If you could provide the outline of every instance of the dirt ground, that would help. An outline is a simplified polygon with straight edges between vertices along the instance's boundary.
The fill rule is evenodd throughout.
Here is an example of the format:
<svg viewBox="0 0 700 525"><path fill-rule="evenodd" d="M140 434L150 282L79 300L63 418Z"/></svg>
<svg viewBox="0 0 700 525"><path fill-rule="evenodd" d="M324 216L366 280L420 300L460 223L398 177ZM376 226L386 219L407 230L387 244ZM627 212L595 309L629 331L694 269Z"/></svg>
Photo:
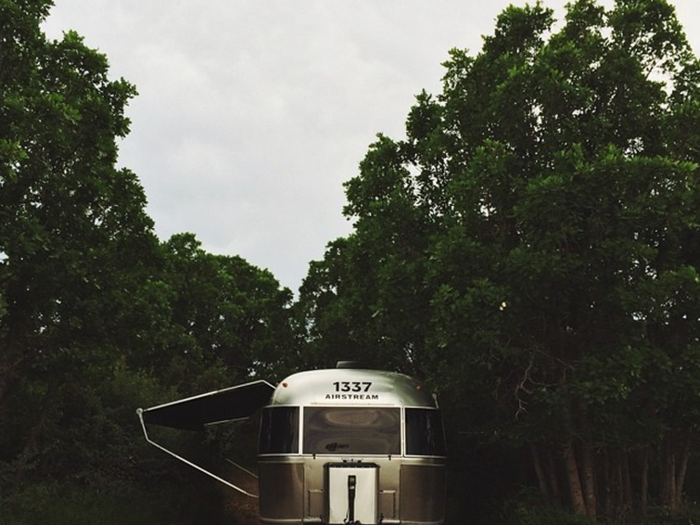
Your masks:
<svg viewBox="0 0 700 525"><path fill-rule="evenodd" d="M226 525L259 525L259 512L258 499L247 496L222 485L219 487L224 491L225 511L225 515L229 521ZM234 484L240 487L251 494L258 494L258 490L257 479L235 468L231 468L228 472L228 479Z"/></svg>

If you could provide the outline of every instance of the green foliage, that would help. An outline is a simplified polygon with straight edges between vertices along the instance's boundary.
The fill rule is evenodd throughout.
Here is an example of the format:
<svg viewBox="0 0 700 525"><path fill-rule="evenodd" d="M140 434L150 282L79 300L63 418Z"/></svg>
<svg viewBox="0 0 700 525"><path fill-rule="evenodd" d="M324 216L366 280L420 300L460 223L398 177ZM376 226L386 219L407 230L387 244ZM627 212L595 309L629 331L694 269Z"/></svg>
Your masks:
<svg viewBox="0 0 700 525"><path fill-rule="evenodd" d="M60 41L47 41L38 27L48 12L49 2L0 2L3 15L0 27L2 73L0 79L0 265L0 412L7 431L0 436L0 459L14 469L18 486L32 473L61 472L63 460L72 474L76 467L69 459L86 456L74 450L86 441L81 418L93 419L102 411L99 387L110 380L113 369L130 340L127 323L131 296L138 295L149 267L144 263L158 250L150 219L144 212L145 195L133 172L115 169L117 152L116 139L129 131L124 108L136 91L127 81L109 81L106 57L85 46L80 36L68 31ZM114 437L108 421L99 431ZM68 449L62 461L54 452L64 446Z"/></svg>
<svg viewBox="0 0 700 525"><path fill-rule="evenodd" d="M167 365L159 363L159 359L171 359L173 377L167 378L167 384L181 385L181 392L193 393L222 384L223 377L212 377L208 384L182 385L197 376L204 381L202 368L223 370L230 385L239 382L254 373L267 377L279 375L288 363L284 362L293 342L287 312L292 297L289 290L280 288L279 284L270 273L251 266L240 257L218 256L204 252L192 234L174 235L163 247L166 264L162 279L172 293L169 325L178 336L167 343L166 351L149 358L150 366L163 365L160 373L167 369Z"/></svg>
<svg viewBox="0 0 700 525"><path fill-rule="evenodd" d="M177 490L189 485L168 457L157 455L143 440L134 410L245 381L257 373L271 380L286 373L296 348L289 317L290 294L269 273L252 266L239 257L214 256L203 251L193 234L180 234L161 244L145 211L146 198L134 172L116 168L117 140L128 133L129 123L124 110L137 91L128 81L110 79L107 57L87 46L79 35L69 30L57 42L46 39L40 27L53 3L41 0L0 0L0 313L0 523L49 523L150 522L168 506L175 510L163 518L188 516L185 505L202 512ZM165 436L173 448L198 454L205 461L219 457L226 447L202 453L208 436ZM152 497L162 491L172 493L172 498ZM159 508L152 512L145 507L150 499ZM126 519L122 508L128 507L134 512Z"/></svg>
<svg viewBox="0 0 700 525"><path fill-rule="evenodd" d="M323 260L312 263L296 304L271 274L237 257L208 254L193 234L179 234L162 243L155 238L137 175L116 167L117 139L129 133L125 107L137 91L127 81L109 79L108 61L73 32L49 42L39 29L52 3L44 0L0 0L0 297L0 523L124 522L123 507L131 508L130 524L184 517L192 480L143 442L133 410L260 377L273 380L301 367L333 366L336 360L349 358L426 377L442 396L452 448L458 454L504 454L531 462L543 496L536 503L522 494L505 502L498 518L504 524L588 523L597 516L617 517L632 506L659 503L682 511L684 475L700 423L700 178L700 68L666 0L618 1L609 11L590 0L570 2L563 24L555 30L553 12L542 5L506 8L478 55L454 49L445 65L442 94L421 93L407 116L405 141L379 135L347 187L346 215L354 221L355 232L330 244ZM168 446L209 464L235 453L227 441L244 439L243 430L234 427L200 435L161 434ZM672 524L693 514L655 515L646 520ZM458 472L468 472L470 462L461 458ZM566 502L588 518L561 509ZM583 489L564 494L578 479Z"/></svg>
<svg viewBox="0 0 700 525"><path fill-rule="evenodd" d="M498 502L498 508L490 513L484 522L495 525L591 525L596 522L585 516L575 514L565 508L549 505L542 501L541 495L528 488L522 488L511 495ZM692 505L687 505L682 509L673 511L665 507L656 507L648 508L645 512L616 519L606 519L605 522L614 525L620 525L631 523L642 525L691 525L697 522L699 510Z"/></svg>
<svg viewBox="0 0 700 525"><path fill-rule="evenodd" d="M555 30L552 11L540 5L506 8L477 55L453 49L447 62L441 95L420 94L407 119L405 141L380 136L360 166L360 174L347 183L347 215L356 222L353 234L330 244L324 260L313 263L298 304L312 362L340 347L369 361L427 376L455 410L446 417L462 432L479 432L511 447L534 447L541 487L549 498L570 502L591 517L630 496L630 477L641 478L650 461L658 462L658 477L635 498L647 498L650 485L666 505L680 505L683 469L699 424L696 380L700 375L696 359L700 322L700 233L697 131L700 127L700 69L671 7L665 0L619 1L609 11L592 0L568 3L565 22ZM601 473L631 467L625 496L622 485ZM632 458L628 450L655 450L654 454ZM561 495L575 485L583 487L565 497Z"/></svg>
<svg viewBox="0 0 700 525"><path fill-rule="evenodd" d="M688 505L684 508L679 510L671 510L665 507L656 507L649 510L639 523L642 525L692 525L700 520L700 511L695 505Z"/></svg>
<svg viewBox="0 0 700 525"><path fill-rule="evenodd" d="M575 514L565 508L547 505L541 501L540 495L526 489L522 489L515 495L500 502L500 507L490 519L494 525L591 525L596 522L584 516Z"/></svg>
<svg viewBox="0 0 700 525"><path fill-rule="evenodd" d="M33 486L16 495L10 503L4 505L0 518L0 525L36 525L44 523L51 523L57 525L92 525L97 522L107 525L120 525L126 522L135 525L167 525L175 516L165 511L171 502L159 501L151 494L144 494L123 485L103 485L98 488L75 487L71 486L67 487L52 483L42 483Z"/></svg>

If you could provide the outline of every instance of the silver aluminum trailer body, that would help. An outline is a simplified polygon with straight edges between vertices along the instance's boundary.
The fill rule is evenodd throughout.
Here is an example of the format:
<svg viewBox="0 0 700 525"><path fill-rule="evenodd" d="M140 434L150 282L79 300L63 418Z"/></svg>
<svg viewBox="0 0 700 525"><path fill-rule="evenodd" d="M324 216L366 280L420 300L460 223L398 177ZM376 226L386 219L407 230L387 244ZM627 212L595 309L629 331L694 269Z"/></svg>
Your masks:
<svg viewBox="0 0 700 525"><path fill-rule="evenodd" d="M405 375L381 371L340 368L297 373L282 381L273 394L270 405L265 408L261 427L259 463L260 511L263 523L361 523L442 524L444 519L445 469L446 462L442 426L436 401L415 379Z"/></svg>
<svg viewBox="0 0 700 525"><path fill-rule="evenodd" d="M334 369L302 372L289 376L276 387L262 412L258 460L260 517L263 524L374 524L439 525L444 523L446 461L443 429L437 402L418 380L405 375L391 372L342 367ZM164 419L181 417L179 412L191 401L202 404L204 395L140 412L146 438L160 448L148 438L145 425L151 416L156 424L169 424ZM245 384L240 391L224 391L229 404L233 396L247 392ZM260 398L260 383L250 385L250 391ZM213 418L224 420L223 416L217 412ZM195 413L203 412L198 405ZM158 414L158 410L171 412Z"/></svg>

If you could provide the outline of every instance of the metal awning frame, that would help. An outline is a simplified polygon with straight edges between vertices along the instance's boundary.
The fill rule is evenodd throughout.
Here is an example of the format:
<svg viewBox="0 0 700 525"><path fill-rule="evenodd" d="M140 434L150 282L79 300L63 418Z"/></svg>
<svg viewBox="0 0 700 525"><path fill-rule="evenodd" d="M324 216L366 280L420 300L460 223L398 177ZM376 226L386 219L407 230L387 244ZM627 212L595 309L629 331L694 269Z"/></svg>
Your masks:
<svg viewBox="0 0 700 525"><path fill-rule="evenodd" d="M205 474L219 482L233 489L246 496L257 499L259 496L251 493L241 488L207 470L203 467L192 462L168 449L151 439L148 433L146 425L143 418L143 409L139 408L137 412L145 438L148 443L189 466Z"/></svg>
<svg viewBox="0 0 700 525"><path fill-rule="evenodd" d="M271 392L275 388L266 381L263 380L205 394L146 409L138 408L137 413L143 432L145 438L148 443L178 460L246 496L258 499L259 496L251 493L211 472L203 467L192 462L178 454L168 449L155 441L149 436L144 414L147 412L153 412L175 406L182 406L196 402L200 402L208 398L212 400L223 395L229 395L231 391L238 390L242 395L245 389L268 386ZM202 429L216 424L232 421L247 419L252 414L248 414L242 417L229 418L221 420L204 422ZM249 471L230 461L230 463L256 478L257 476ZM178 427L186 429L189 427ZM165 426L175 426L166 424Z"/></svg>

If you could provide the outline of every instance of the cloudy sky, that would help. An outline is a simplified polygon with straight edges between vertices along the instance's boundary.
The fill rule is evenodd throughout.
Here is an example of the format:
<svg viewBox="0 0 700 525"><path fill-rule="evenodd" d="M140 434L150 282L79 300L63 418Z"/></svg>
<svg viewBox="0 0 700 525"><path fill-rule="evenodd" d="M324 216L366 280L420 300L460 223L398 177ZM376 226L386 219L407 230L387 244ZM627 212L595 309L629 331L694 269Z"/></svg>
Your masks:
<svg viewBox="0 0 700 525"><path fill-rule="evenodd" d="M307 271L309 261L322 259L327 242L351 232L351 225L343 216L343 183L357 174L357 167L378 132L400 139L408 111L421 90L439 94L444 63L451 48L465 48L475 53L481 48L481 36L492 33L496 16L512 1L502 0L176 0L57 0L44 29L54 39L70 28L85 36L86 44L107 54L113 78L123 77L137 86L140 95L130 103L131 133L121 144L120 163L138 174L149 200L148 210L162 241L179 232L194 232L209 253L239 255L258 267L269 269L283 285L296 291ZM695 53L700 53L700 0L674 0ZM565 0L545 0L561 18Z"/></svg>

